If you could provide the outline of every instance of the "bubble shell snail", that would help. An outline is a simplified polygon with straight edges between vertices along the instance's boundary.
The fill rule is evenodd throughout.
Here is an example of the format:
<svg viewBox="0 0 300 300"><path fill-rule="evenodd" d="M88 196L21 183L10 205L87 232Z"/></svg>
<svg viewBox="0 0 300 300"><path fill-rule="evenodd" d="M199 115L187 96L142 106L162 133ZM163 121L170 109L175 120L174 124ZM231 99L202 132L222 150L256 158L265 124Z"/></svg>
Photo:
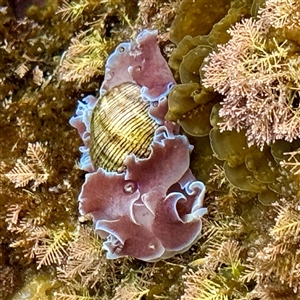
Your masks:
<svg viewBox="0 0 300 300"><path fill-rule="evenodd" d="M135 84L127 82L114 87L101 97L93 111L91 119L91 132L90 153L92 162L95 167L101 167L108 171L117 171L119 172L123 170L123 162L127 155L132 153L139 158L145 158L149 156L150 152L150 144L152 141L154 133L158 126L155 120L148 115L149 102L142 99L139 86Z"/></svg>
<svg viewBox="0 0 300 300"><path fill-rule="evenodd" d="M203 183L196 180L189 169L191 146L185 136L179 134L178 125L163 120L167 110L166 96L174 83L173 75L161 54L156 41L157 31L144 30L137 36L136 40L119 45L107 60L104 81L101 87L99 101L91 95L79 102L75 116L69 121L78 131L85 145L79 148L82 153L80 168L88 172L79 195L79 210L81 214L92 213L95 230L104 241L102 246L107 252L106 257L112 259L128 255L146 261L157 261L185 251L200 238L202 224L201 218L207 211L203 206L205 187Z"/></svg>

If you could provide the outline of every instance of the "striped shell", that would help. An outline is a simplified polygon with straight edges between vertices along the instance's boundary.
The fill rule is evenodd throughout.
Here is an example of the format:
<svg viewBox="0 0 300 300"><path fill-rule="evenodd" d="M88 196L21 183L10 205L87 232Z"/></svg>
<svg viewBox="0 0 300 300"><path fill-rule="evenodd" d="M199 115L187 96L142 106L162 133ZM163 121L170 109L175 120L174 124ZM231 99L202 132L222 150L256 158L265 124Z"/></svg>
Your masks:
<svg viewBox="0 0 300 300"><path fill-rule="evenodd" d="M90 155L94 167L101 167L108 171L121 171L125 169L123 163L126 156L131 153L135 154L139 158L147 157L150 153L150 144L152 141L155 129L159 126L148 114L149 103L142 99L140 92L140 87L132 83L124 83L109 90L98 102L92 113L91 122L91 132Z"/></svg>

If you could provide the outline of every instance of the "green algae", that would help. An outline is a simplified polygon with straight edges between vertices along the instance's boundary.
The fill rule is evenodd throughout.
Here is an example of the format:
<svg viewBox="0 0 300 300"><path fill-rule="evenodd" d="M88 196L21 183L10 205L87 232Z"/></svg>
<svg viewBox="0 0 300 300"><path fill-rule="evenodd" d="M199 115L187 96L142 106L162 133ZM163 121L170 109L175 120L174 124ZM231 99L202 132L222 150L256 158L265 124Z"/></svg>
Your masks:
<svg viewBox="0 0 300 300"><path fill-rule="evenodd" d="M245 165L246 164L241 164L235 167L230 167L226 160L224 164L224 170L227 178L231 184L232 184L239 189L251 192L258 193L259 193L267 189L266 185L256 180L253 174L250 170L249 171Z"/></svg>
<svg viewBox="0 0 300 300"><path fill-rule="evenodd" d="M179 122L179 123L186 133L193 136L197 136L199 137L204 136L208 134L211 128L211 126L209 122L209 117L213 103L209 103L205 105L199 105L194 109L193 110L188 112L184 115L182 117Z"/></svg>
<svg viewBox="0 0 300 300"><path fill-rule="evenodd" d="M198 46L203 47L203 51L200 52L200 54L204 53L210 48L210 44L208 43L207 38L206 36L201 36L191 37L190 35L186 35L180 42L177 46L176 50L172 53L169 60L169 64L175 73L175 77L179 77L179 69L182 62L184 58L190 51L194 49ZM199 72L199 68L203 60L203 55L200 55L200 59L198 56L196 61L198 61L201 63L196 64L196 68L192 65L195 70L196 73L194 74L191 72L194 76L193 80L198 80L197 75ZM200 77L199 81L194 81L199 83Z"/></svg>
<svg viewBox="0 0 300 300"><path fill-rule="evenodd" d="M170 32L170 40L175 43L178 44L185 36L189 35L193 37L195 36L208 34L214 24L218 22L226 13L229 7L231 1L225 0L221 2L217 0L212 1L206 0L195 1L193 2L184 0L179 9L178 15L176 17L171 27Z"/></svg>
<svg viewBox="0 0 300 300"><path fill-rule="evenodd" d="M245 164L250 171L253 172L255 178L259 181L263 183L269 183L273 182L276 178L278 174L277 172L276 174L277 165L274 158L271 153L270 148L267 148L262 151L256 149L245 157Z"/></svg>
<svg viewBox="0 0 300 300"><path fill-rule="evenodd" d="M289 196L284 190L290 191L289 195L295 193L298 184L295 180L293 174L288 174L280 165L280 161L284 159L284 153L297 149L299 143L295 140L293 148L291 143L280 141L273 144L272 147L266 147L262 150L254 146L248 147L245 131L238 132L234 130L230 131L221 131L218 124L221 119L218 114L220 105L216 104L212 110L210 120L213 127L209 134L211 147L214 153L219 160L225 161L224 166L225 175L232 185L242 190L258 193L262 202L271 204L271 199L275 200L279 199L271 191L275 192L279 195ZM292 185L288 189L288 184ZM270 200L265 199L268 197Z"/></svg>
<svg viewBox="0 0 300 300"><path fill-rule="evenodd" d="M230 167L234 167L238 166L244 162L246 157L248 153L252 151L247 145L245 137L244 132L228 131L221 132L218 128L213 128L210 133L211 146L218 159L227 161Z"/></svg>
<svg viewBox="0 0 300 300"><path fill-rule="evenodd" d="M179 73L180 79L182 83L199 82L200 82L200 76L199 71L205 57L207 57L210 52L212 51L212 47L202 45L198 45L197 47L191 50L185 55L184 55L181 63L179 69Z"/></svg>
<svg viewBox="0 0 300 300"><path fill-rule="evenodd" d="M209 118L212 107L214 103L209 101L216 95L202 90L199 91L200 85L196 83L186 83L188 84L177 85L171 90L169 97L173 101L169 101L169 109L165 119L172 120L177 116L181 116L179 122L182 127L188 134L198 136L204 136L208 134L211 128ZM185 103L182 106L182 101ZM185 113L182 115L183 111Z"/></svg>
<svg viewBox="0 0 300 300"><path fill-rule="evenodd" d="M188 83L190 84L182 85L176 85L171 91L169 97L175 100L173 102L169 101L169 109L168 114L169 118L175 118L183 113L184 114L190 111L196 107L198 105L194 102L193 97L193 93L199 89L200 85L196 83Z"/></svg>

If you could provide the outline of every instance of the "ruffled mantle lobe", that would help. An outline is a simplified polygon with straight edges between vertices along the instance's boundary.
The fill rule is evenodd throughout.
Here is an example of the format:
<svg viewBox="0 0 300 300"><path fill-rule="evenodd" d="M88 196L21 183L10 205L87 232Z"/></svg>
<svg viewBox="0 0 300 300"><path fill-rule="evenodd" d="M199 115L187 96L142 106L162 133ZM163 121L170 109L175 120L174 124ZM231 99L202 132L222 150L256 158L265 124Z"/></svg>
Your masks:
<svg viewBox="0 0 300 300"><path fill-rule="evenodd" d="M82 154L80 162L80 168L89 172L86 176L79 198L79 209L81 214L91 213L93 217L96 231L105 241L102 246L107 252L107 258L117 258L128 255L146 261L155 261L166 258L185 251L199 239L202 225L201 216L206 213L206 208L202 208L205 189L203 183L196 180L189 169L191 146L185 136L179 134L179 126L163 120L167 107L166 96L174 83L173 77L165 60L162 56L156 41L157 31L145 30L138 35L135 42L121 43L109 58L106 65L105 78L101 88L100 94L104 94L108 90L125 82L133 82L141 86L141 94L145 100L151 102L149 113L160 126L155 132L151 146L151 153L149 157L141 159L132 154L128 155L124 162L126 169L123 173L109 172L101 168L96 170L93 166L89 154L90 130L90 119L92 111L97 101L96 97L88 96L79 103L76 114L69 122L77 129L84 143L80 150Z"/></svg>

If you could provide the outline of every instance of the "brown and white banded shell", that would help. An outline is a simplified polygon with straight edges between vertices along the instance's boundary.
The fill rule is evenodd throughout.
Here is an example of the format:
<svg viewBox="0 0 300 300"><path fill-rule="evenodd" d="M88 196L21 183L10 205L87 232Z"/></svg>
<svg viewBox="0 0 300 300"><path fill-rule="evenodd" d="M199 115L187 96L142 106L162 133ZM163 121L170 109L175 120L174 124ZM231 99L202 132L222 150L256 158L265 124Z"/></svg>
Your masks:
<svg viewBox="0 0 300 300"><path fill-rule="evenodd" d="M94 167L101 167L108 171L122 171L124 167L123 163L126 156L132 153L141 158L147 157L150 153L150 145L152 141L155 130L158 126L154 119L151 118L148 113L149 103L142 98L140 92L140 87L132 83L124 83L109 90L98 102L92 113L91 122L91 130L90 153L91 159Z"/></svg>

